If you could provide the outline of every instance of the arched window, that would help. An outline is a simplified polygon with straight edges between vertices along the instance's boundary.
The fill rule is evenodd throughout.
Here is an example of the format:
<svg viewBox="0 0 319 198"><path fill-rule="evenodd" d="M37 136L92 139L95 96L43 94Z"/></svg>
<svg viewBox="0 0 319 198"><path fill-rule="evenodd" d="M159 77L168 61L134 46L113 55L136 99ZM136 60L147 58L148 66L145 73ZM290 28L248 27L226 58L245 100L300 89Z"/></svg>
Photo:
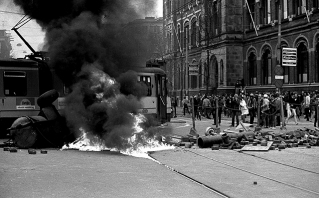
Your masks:
<svg viewBox="0 0 319 198"><path fill-rule="evenodd" d="M216 0L213 4L212 17L212 23L213 21L212 28L212 32L213 36L214 36L218 34L218 20L219 18L218 13L217 2Z"/></svg>
<svg viewBox="0 0 319 198"><path fill-rule="evenodd" d="M272 65L271 56L271 52L269 48L267 47L262 55L261 72L261 85L266 85L271 84Z"/></svg>
<svg viewBox="0 0 319 198"><path fill-rule="evenodd" d="M191 83L191 88L194 89L198 87L197 84L198 86L197 81L198 75L190 75ZM198 63L195 58L193 61L192 59L192 65L197 65L198 67Z"/></svg>
<svg viewBox="0 0 319 198"><path fill-rule="evenodd" d="M178 90L176 89L181 89L182 75L181 65L179 64L178 63L177 67L176 71L177 70L176 74L177 73L176 83L174 84L176 84L176 88L174 89Z"/></svg>
<svg viewBox="0 0 319 198"><path fill-rule="evenodd" d="M225 73L224 69L223 60L220 60L220 85L224 85L224 73Z"/></svg>
<svg viewBox="0 0 319 198"><path fill-rule="evenodd" d="M214 86L217 88L219 84L219 79L218 81L219 75L218 61L216 60L214 65L215 69L215 81Z"/></svg>
<svg viewBox="0 0 319 198"><path fill-rule="evenodd" d="M256 85L257 83L257 67L256 56L254 52L252 52L249 54L248 61L248 84L251 85Z"/></svg>
<svg viewBox="0 0 319 198"><path fill-rule="evenodd" d="M301 42L297 48L297 83L308 82L308 70L309 72L308 65L308 50L304 42Z"/></svg>
<svg viewBox="0 0 319 198"><path fill-rule="evenodd" d="M182 46L180 45L182 45L181 38L181 28L179 24L177 27L177 35L178 39L177 37L178 41L178 48L180 52L182 50Z"/></svg>
<svg viewBox="0 0 319 198"><path fill-rule="evenodd" d="M183 46L185 50L189 45L189 24L187 23L185 23L184 30L184 43Z"/></svg>
<svg viewBox="0 0 319 198"><path fill-rule="evenodd" d="M196 20L195 17L192 21L191 26L191 45L192 47L196 47L197 37L197 27Z"/></svg>

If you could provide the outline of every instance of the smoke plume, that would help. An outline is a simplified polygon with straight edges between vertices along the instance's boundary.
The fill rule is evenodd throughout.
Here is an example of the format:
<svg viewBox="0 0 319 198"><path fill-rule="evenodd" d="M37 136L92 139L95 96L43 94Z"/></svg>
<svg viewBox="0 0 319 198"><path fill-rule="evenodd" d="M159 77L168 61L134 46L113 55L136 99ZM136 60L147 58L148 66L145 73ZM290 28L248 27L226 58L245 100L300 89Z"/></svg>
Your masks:
<svg viewBox="0 0 319 198"><path fill-rule="evenodd" d="M66 116L70 129L77 132L81 126L87 131L99 136L104 139L108 146L112 147L123 148L127 147L125 140L132 135L132 124L134 120L130 113L136 113L141 106L139 98L146 94L146 87L137 81L136 73L129 71L142 62L130 54L130 39L122 36L122 30L124 25L133 19L141 18L153 10L156 0L138 0L134 1L128 0L119 1L107 0L14 0L15 4L21 7L25 13L37 21L46 32L46 42L45 46L49 53L50 59L50 66L54 68L57 74L61 79L72 91L66 99ZM148 11L143 13L140 6L146 6L142 9Z"/></svg>

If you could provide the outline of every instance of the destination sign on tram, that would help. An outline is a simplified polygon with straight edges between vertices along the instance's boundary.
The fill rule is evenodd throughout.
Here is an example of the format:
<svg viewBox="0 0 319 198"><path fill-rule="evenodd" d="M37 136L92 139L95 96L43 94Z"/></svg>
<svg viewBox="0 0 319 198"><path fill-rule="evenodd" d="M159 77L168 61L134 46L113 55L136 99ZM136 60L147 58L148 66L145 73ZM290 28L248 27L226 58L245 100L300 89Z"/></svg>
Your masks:
<svg viewBox="0 0 319 198"><path fill-rule="evenodd" d="M296 66L297 64L297 49L295 48L282 48L282 66Z"/></svg>

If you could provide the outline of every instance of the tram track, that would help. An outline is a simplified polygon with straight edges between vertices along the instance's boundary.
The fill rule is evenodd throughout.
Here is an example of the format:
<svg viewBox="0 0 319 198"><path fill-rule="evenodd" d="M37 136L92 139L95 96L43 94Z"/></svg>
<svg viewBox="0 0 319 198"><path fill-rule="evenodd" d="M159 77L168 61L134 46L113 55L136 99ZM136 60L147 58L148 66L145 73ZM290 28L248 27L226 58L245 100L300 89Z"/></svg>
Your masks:
<svg viewBox="0 0 319 198"><path fill-rule="evenodd" d="M173 172L174 172L179 175L195 183L196 184L201 186L215 194L221 197L226 198L230 198L232 197L220 191L213 187L203 183L198 180L179 171L170 166L159 161L150 154L149 155L149 156L152 160L160 165L161 165Z"/></svg>
<svg viewBox="0 0 319 198"><path fill-rule="evenodd" d="M273 160L269 159L254 155L249 153L244 152L234 151L245 155L246 155L261 159L267 161L278 164L292 168L299 170L300 170L311 173L319 175L319 173L317 172L316 172L309 170L305 169L295 166L294 166L287 164L283 163Z"/></svg>
<svg viewBox="0 0 319 198"><path fill-rule="evenodd" d="M244 169L234 165L229 164L229 163L218 160L204 155L196 152L192 150L184 149L183 150L191 153L195 155L215 162L232 168L245 172L249 174L254 175L258 177L265 178L263 179L269 180L274 182L279 183L283 185L288 186L295 189L299 189L300 190L308 193L313 194L319 197L319 192L318 192L308 189L292 184L287 182L281 181L277 179L260 174L255 172ZM314 174L319 174L317 173L316 173Z"/></svg>
<svg viewBox="0 0 319 198"><path fill-rule="evenodd" d="M286 152L298 154L303 154L301 155L308 156L314 158L319 159L319 156L308 154L304 153L296 152L290 150L286 150Z"/></svg>

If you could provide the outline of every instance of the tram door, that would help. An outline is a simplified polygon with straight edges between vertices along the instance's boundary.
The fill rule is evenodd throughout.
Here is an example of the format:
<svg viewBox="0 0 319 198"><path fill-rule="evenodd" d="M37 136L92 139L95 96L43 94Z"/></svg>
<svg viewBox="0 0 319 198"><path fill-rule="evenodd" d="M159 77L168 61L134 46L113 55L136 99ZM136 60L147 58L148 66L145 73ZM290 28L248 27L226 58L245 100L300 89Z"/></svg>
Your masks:
<svg viewBox="0 0 319 198"><path fill-rule="evenodd" d="M157 90L156 89L157 99L157 115L160 121L164 123L167 118L167 112L166 114L167 109L166 92L166 80L165 76L157 75L155 75L156 86Z"/></svg>

